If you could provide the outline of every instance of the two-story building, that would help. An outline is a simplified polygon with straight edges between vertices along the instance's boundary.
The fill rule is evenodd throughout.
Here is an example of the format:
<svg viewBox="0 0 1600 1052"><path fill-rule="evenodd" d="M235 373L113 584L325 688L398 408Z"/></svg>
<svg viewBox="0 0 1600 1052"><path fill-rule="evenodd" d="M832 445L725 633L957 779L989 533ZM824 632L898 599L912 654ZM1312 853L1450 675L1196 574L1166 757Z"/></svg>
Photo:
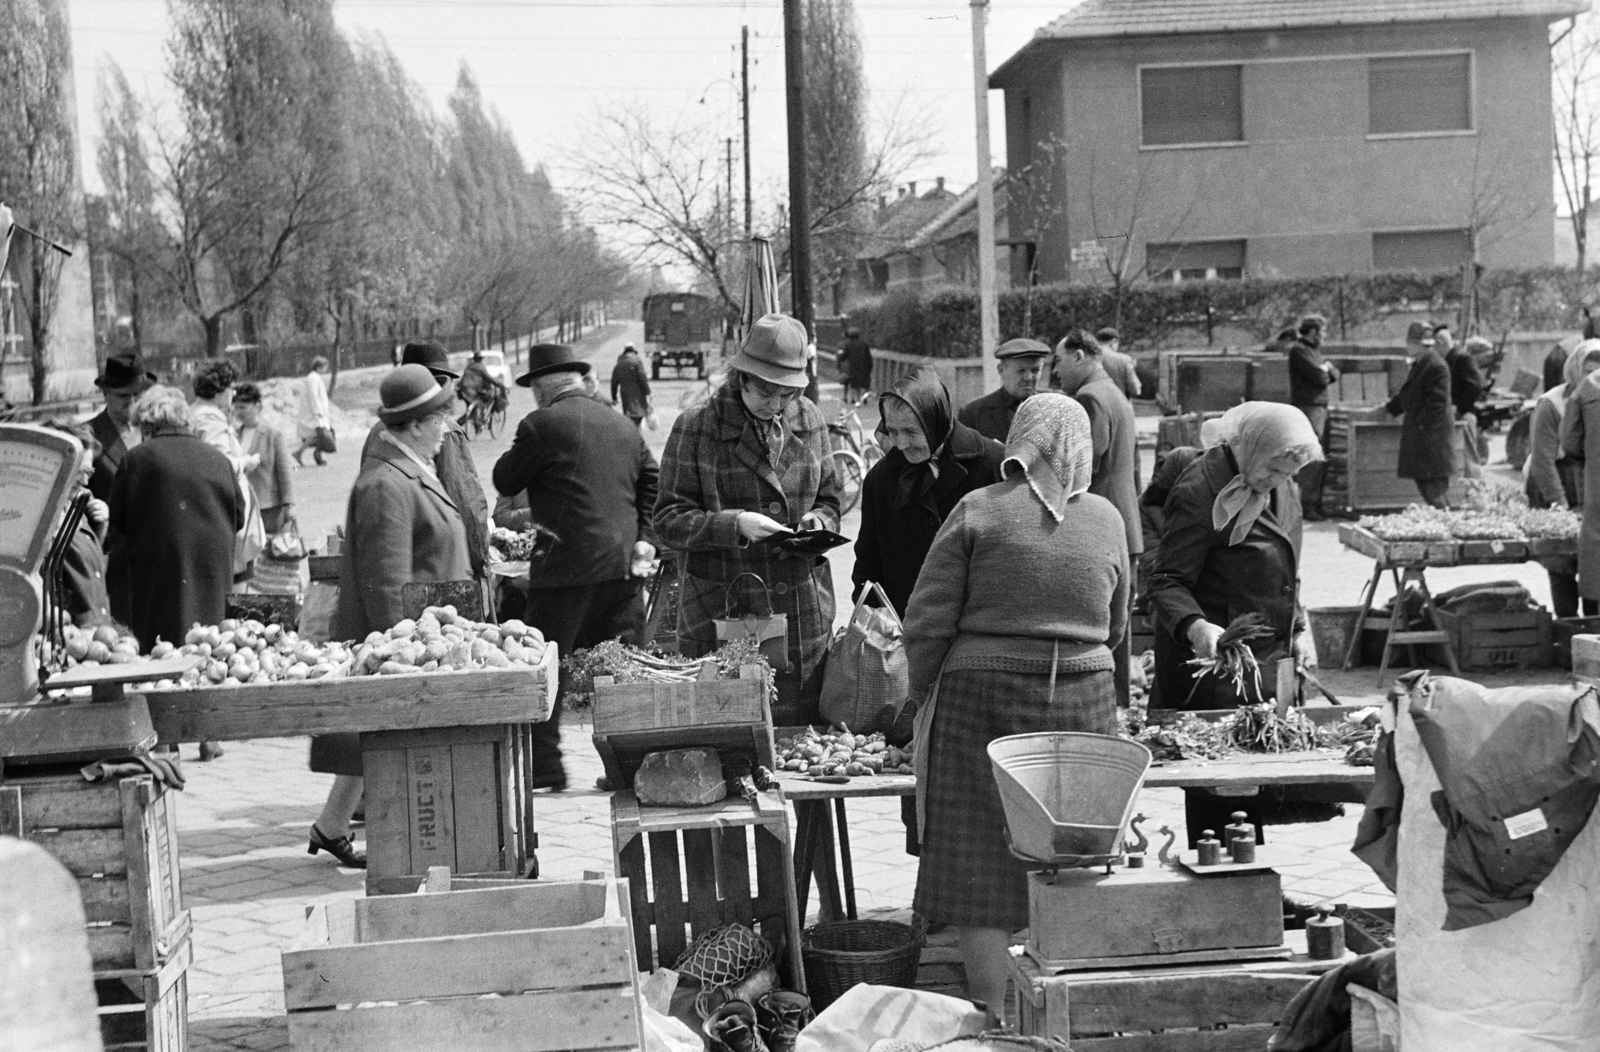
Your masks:
<svg viewBox="0 0 1600 1052"><path fill-rule="evenodd" d="M1108 258L1127 280L1146 275L1163 280L1306 275L1457 267L1472 259L1488 267L1550 264L1554 255L1550 24L1588 10L1589 0L1086 0L1047 26L991 75L990 85L1005 92L1008 166L1013 172L1054 168L1049 202L1012 200L1012 230L1037 230L1033 252L1040 281L1105 280ZM1012 255L1015 273L1029 253Z"/></svg>

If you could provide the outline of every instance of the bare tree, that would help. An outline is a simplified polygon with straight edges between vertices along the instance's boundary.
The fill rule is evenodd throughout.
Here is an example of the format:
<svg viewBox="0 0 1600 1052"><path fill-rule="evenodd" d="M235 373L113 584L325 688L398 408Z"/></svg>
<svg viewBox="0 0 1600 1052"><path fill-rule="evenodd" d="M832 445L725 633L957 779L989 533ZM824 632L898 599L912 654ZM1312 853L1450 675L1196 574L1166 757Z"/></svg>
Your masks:
<svg viewBox="0 0 1600 1052"><path fill-rule="evenodd" d="M1062 192L1065 180L1066 144L1061 136L1053 134L1033 144L1029 164L1005 175L1002 187L1006 195L1008 230L1012 238L1026 245L1025 293L1022 335L1032 336L1032 307L1038 272L1038 247L1065 213L1066 194Z"/></svg>
<svg viewBox="0 0 1600 1052"><path fill-rule="evenodd" d="M1600 155L1600 31L1593 15L1576 16L1560 29L1551 44L1554 88L1554 160L1576 247L1576 264L1580 275L1587 267L1587 227L1593 178Z"/></svg>
<svg viewBox="0 0 1600 1052"><path fill-rule="evenodd" d="M686 267L697 274L731 312L739 310L739 243L730 236L721 201L722 171L718 137L709 126L684 119L666 123L635 103L600 108L595 117L596 132L570 164L569 181L576 206L593 224L614 230L650 264Z"/></svg>
<svg viewBox="0 0 1600 1052"><path fill-rule="evenodd" d="M147 118L144 105L134 93L120 67L112 63L102 76L100 86L100 140L97 151L97 166L103 188L98 207L91 214L90 237L96 248L107 252L120 265L115 269L125 275L129 294L129 315L134 346L141 349L146 289L157 285L148 279L160 253L166 250L165 232L157 212L157 196L146 137Z"/></svg>
<svg viewBox="0 0 1600 1052"><path fill-rule="evenodd" d="M12 207L18 221L59 241L75 241L82 227L82 205L75 164L74 115L71 108L70 37L63 6L46 0L9 0L0 6L0 115L0 201ZM29 339L32 403L40 404L45 396L52 350L51 339L57 310L62 260L60 254L25 236L13 239L11 258L18 270ZM6 350L0 345L0 362Z"/></svg>
<svg viewBox="0 0 1600 1052"><path fill-rule="evenodd" d="M1151 162L1142 155L1134 162L1135 177L1132 181L1118 180L1117 191L1109 195L1099 189L1100 181L1095 152L1091 149L1086 192L1094 241L1102 247L1101 263L1113 289L1114 307L1113 325L1120 327L1125 290L1130 283L1151 274L1160 260L1147 250L1150 242L1175 243L1187 223L1199 197L1198 184L1188 193L1186 205L1174 220L1160 220L1150 215L1155 202L1172 200L1174 190L1151 171Z"/></svg>

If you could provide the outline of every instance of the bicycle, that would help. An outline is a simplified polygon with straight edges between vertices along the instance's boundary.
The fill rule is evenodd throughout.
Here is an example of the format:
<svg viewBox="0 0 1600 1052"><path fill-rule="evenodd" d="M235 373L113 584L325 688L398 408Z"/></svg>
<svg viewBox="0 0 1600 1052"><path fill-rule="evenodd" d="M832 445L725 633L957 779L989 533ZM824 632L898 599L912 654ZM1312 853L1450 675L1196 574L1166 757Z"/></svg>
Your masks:
<svg viewBox="0 0 1600 1052"><path fill-rule="evenodd" d="M842 406L838 418L828 426L832 448L831 455L840 486L841 515L847 514L858 505L865 476L884 454L874 435L867 431L859 416L859 404Z"/></svg>
<svg viewBox="0 0 1600 1052"><path fill-rule="evenodd" d="M507 416L508 399L505 393L497 388L491 400L480 396L474 399L467 412L467 422L472 427L474 438L487 430L492 440L497 437L504 427Z"/></svg>

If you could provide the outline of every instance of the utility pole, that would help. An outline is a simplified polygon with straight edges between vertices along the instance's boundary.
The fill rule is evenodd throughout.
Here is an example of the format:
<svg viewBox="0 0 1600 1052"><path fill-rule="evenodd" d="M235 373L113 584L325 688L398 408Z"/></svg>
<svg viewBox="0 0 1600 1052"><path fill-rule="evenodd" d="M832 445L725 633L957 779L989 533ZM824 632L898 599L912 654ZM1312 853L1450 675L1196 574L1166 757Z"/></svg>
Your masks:
<svg viewBox="0 0 1600 1052"><path fill-rule="evenodd" d="M794 315L804 326L809 337L815 335L812 298L809 217L809 191L807 175L807 132L804 99L803 14L802 0L784 0L784 16L786 91L788 142L791 251L791 296ZM814 360L809 367L810 378L805 394L815 403L818 393Z"/></svg>
<svg viewBox="0 0 1600 1052"><path fill-rule="evenodd" d="M732 151L732 137L726 137L725 141L726 161L726 198L727 206L725 216L726 221L724 242L731 243L734 226L733 166Z"/></svg>
<svg viewBox="0 0 1600 1052"><path fill-rule="evenodd" d="M985 391L999 387L998 368L994 353L998 340L998 323L995 264L995 219L989 127L987 62L986 57L986 17L988 0L970 0L973 42L974 99L976 124L977 198L978 213L977 230L982 371Z"/></svg>
<svg viewBox="0 0 1600 1052"><path fill-rule="evenodd" d="M747 25L741 27L741 96L743 152L744 226L744 239L747 245L752 235L751 143L750 133L749 48L749 30Z"/></svg>

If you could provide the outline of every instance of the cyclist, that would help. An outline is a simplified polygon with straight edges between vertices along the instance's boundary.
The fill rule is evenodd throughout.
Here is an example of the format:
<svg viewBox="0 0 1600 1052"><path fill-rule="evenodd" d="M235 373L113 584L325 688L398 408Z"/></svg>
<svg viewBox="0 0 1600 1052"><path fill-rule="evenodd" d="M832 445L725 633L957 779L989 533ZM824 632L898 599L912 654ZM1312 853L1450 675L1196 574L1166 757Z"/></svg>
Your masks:
<svg viewBox="0 0 1600 1052"><path fill-rule="evenodd" d="M458 394L468 407L458 422L464 425L476 406L481 406L482 419L487 419L493 412L503 410L508 404L508 391L500 381L487 371L480 352L474 352L471 361L467 364L457 385Z"/></svg>

